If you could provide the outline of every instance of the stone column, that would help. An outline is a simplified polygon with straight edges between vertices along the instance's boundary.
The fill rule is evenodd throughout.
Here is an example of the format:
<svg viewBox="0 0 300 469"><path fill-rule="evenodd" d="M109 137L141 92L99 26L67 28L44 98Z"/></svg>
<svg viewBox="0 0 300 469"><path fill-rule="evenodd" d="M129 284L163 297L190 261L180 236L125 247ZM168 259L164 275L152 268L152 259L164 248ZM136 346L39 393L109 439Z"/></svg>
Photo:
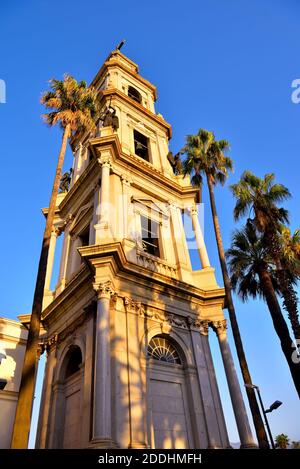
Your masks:
<svg viewBox="0 0 300 469"><path fill-rule="evenodd" d="M81 141L75 151L74 173L73 176L73 184L77 181L80 175L82 162L82 144Z"/></svg>
<svg viewBox="0 0 300 469"><path fill-rule="evenodd" d="M130 208L131 203L130 198L130 190L131 182L129 178L125 175L122 175L121 178L122 182L123 214L123 238L127 238L130 237L130 233L132 221L132 214L129 214L131 206Z"/></svg>
<svg viewBox="0 0 300 469"><path fill-rule="evenodd" d="M57 237L58 236L59 236L61 232L62 231L54 227L52 229L50 240L48 256L46 273L45 282L45 290L48 291L50 290L50 287L52 275L54 260Z"/></svg>
<svg viewBox="0 0 300 469"><path fill-rule="evenodd" d="M96 330L95 341L95 354L94 383L93 427L93 435L91 445L100 448L107 448L115 446L112 437L111 412L111 355L110 332L110 300L114 292L111 281L107 281L103 283L93 285L98 297L97 302Z"/></svg>
<svg viewBox="0 0 300 469"><path fill-rule="evenodd" d="M226 319L222 320L214 321L210 324L217 334L218 339L226 375L229 390L236 422L241 443L241 448L251 448L256 447L250 427L246 410L237 375L227 338L227 328Z"/></svg>
<svg viewBox="0 0 300 469"><path fill-rule="evenodd" d="M81 263L81 257L77 249L81 246L81 241L79 236L75 234L71 236L72 244L70 263L70 268L68 269L67 276L68 280L79 268Z"/></svg>
<svg viewBox="0 0 300 469"><path fill-rule="evenodd" d="M192 221L192 223L195 234L197 246L201 262L202 268L210 267L210 264L202 232L198 216L198 211L196 207L195 206L190 209L190 210Z"/></svg>
<svg viewBox="0 0 300 469"><path fill-rule="evenodd" d="M180 208L173 201L169 201L170 212L171 216L171 227L172 235L174 242L174 247L177 266L180 271L187 271L189 276L191 268L190 258L183 224L181 212ZM181 276L183 279L183 275L181 272Z"/></svg>
<svg viewBox="0 0 300 469"><path fill-rule="evenodd" d="M48 340L46 347L46 363L44 375L43 386L40 409L36 441L35 448L40 449L47 448L48 446L49 435L51 419L51 404L53 396L52 393L52 385L54 372L56 364L56 348L57 336L54 336Z"/></svg>
<svg viewBox="0 0 300 469"><path fill-rule="evenodd" d="M197 376L200 389L200 394L203 416L198 406L194 403L194 412L196 416L195 426L198 431L198 441L196 441L197 447L204 448L224 448L229 447L229 443L225 423L223 416L217 388L212 381L211 372L208 354L209 350L208 338L209 328L209 321L196 318L188 317L195 361L197 369Z"/></svg>
<svg viewBox="0 0 300 469"><path fill-rule="evenodd" d="M69 215L66 221L65 222L64 237L62 250L60 267L59 276L59 280L57 288L59 289L58 293L59 292L63 290L65 286L66 280L67 269L69 253L70 243L70 230L73 219L73 215Z"/></svg>
<svg viewBox="0 0 300 469"><path fill-rule="evenodd" d="M102 167L101 174L100 200L97 210L98 221L95 226L95 234L96 244L100 244L107 235L107 231L109 227L110 193L110 160L108 156L103 156L98 160Z"/></svg>
<svg viewBox="0 0 300 469"><path fill-rule="evenodd" d="M93 216L92 221L90 225L90 244L95 244L95 228L98 224L98 212L100 205L100 181L98 181L94 187L93 209Z"/></svg>
<svg viewBox="0 0 300 469"><path fill-rule="evenodd" d="M124 300L126 315L126 324L127 354L128 377L129 389L128 393L129 395L129 416L130 420L129 424L130 432L130 437L129 448L137 449L138 448L147 448L146 439L147 430L146 419L147 412L146 405L146 397L143 388L143 375L141 367L140 347L138 326L139 316L143 307L141 303L129 297L125 297Z"/></svg>

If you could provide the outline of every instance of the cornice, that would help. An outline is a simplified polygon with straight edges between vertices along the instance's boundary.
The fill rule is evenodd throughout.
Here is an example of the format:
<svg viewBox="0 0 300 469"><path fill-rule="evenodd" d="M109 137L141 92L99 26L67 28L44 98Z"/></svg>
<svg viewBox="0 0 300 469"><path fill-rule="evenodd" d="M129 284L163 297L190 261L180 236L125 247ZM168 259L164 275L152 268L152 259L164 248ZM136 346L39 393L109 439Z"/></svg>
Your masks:
<svg viewBox="0 0 300 469"><path fill-rule="evenodd" d="M90 163L72 187L60 204L56 211L63 219L68 212L70 203L72 203L72 209L77 200L79 200L86 191L89 193L93 190L94 186L100 175L100 169L99 154L103 151L110 149L113 163L122 167L113 168L113 172L118 174L118 168L121 175L124 172L132 172L132 179L134 175L140 179L140 184L136 181L132 183L134 187L141 188L145 191L143 184L143 179L147 178L152 185L154 181L164 191L168 190L171 194L170 198L179 196L180 198L189 197L196 197L198 189L191 186L183 187L174 180L166 177L162 172L155 168L149 163L136 156L123 153L118 136L115 134L110 136L93 138L89 140L89 147L93 153L94 157ZM97 168L99 168L99 175L97 169ZM85 198L88 199L88 194Z"/></svg>
<svg viewBox="0 0 300 469"><path fill-rule="evenodd" d="M172 290L177 295L186 297L187 295L198 300L204 300L207 305L207 300L211 300L219 302L223 302L224 296L224 288L216 288L212 290L203 290L194 286L162 274L156 272L150 271L142 266L138 265L127 260L121 242L114 242L101 245L94 245L81 247L78 250L84 260L93 268L109 261L114 263L113 270L116 275L124 273L127 279L132 276L135 282L146 281L147 285L152 284L156 286L161 287L163 291Z"/></svg>
<svg viewBox="0 0 300 469"><path fill-rule="evenodd" d="M42 321L43 325L47 326L47 322L54 310L59 310L62 312L67 311L75 303L82 297L82 287L89 291L90 287L88 280L91 280L91 286L92 284L92 275L90 270L85 264L77 273L66 285L65 289L43 310L42 315ZM51 322L53 319L51 316Z"/></svg>

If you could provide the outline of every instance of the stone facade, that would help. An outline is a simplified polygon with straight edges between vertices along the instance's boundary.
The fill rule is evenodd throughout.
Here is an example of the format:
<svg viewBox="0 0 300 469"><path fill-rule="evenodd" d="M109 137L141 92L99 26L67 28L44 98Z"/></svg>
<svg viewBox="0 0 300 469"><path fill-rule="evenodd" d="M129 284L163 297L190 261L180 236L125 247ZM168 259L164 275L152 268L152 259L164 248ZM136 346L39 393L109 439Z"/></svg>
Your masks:
<svg viewBox="0 0 300 469"><path fill-rule="evenodd" d="M101 120L95 135L81 135L74 137L71 143L74 153L73 179L68 193L61 194L58 203L49 257L43 316L43 325L47 332L42 342L47 358L36 446L40 448L102 448L223 448L229 445L225 423L208 340L208 331L211 324L216 331L223 322L224 290L217 285L213 269L210 265L195 205L197 189L191 187L188 178L174 175L167 158L171 127L161 115L155 113L156 88L138 74L138 66L118 51L113 51L94 79L103 111L111 105L119 121L119 128L104 126ZM237 410L241 440L243 446L251 446L253 442L244 406L227 342L222 335L221 350L228 366L226 370L230 391ZM182 210L188 208L203 269L192 270L182 218ZM56 238L61 232L64 236L58 282L55 291L49 291Z"/></svg>

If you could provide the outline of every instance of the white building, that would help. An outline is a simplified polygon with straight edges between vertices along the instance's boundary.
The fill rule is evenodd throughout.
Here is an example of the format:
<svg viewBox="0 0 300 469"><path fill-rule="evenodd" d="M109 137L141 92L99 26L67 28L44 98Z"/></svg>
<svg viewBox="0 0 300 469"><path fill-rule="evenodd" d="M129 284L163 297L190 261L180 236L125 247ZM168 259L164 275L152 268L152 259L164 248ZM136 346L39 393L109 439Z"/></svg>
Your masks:
<svg viewBox="0 0 300 469"><path fill-rule="evenodd" d="M4 318L0 318L0 383L2 383L0 394L0 449L10 448L12 432L18 395L19 387L20 383L27 336L27 330L21 322Z"/></svg>

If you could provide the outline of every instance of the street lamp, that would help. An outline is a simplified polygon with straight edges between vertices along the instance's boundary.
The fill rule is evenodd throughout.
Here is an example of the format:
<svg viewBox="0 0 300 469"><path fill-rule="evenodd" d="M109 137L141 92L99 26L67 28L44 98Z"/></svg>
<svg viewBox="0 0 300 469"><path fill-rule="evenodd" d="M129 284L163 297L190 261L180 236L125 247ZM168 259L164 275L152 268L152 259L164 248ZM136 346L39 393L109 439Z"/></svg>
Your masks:
<svg viewBox="0 0 300 469"><path fill-rule="evenodd" d="M271 443L272 449L275 449L275 445L267 418L266 413L270 413L274 410L275 410L282 405L282 401L277 400L270 405L269 409L265 409L263 403L260 393L259 387L255 385L251 384L245 384L245 387L251 388L256 390L258 395L258 398L260 403L264 418L269 437Z"/></svg>

